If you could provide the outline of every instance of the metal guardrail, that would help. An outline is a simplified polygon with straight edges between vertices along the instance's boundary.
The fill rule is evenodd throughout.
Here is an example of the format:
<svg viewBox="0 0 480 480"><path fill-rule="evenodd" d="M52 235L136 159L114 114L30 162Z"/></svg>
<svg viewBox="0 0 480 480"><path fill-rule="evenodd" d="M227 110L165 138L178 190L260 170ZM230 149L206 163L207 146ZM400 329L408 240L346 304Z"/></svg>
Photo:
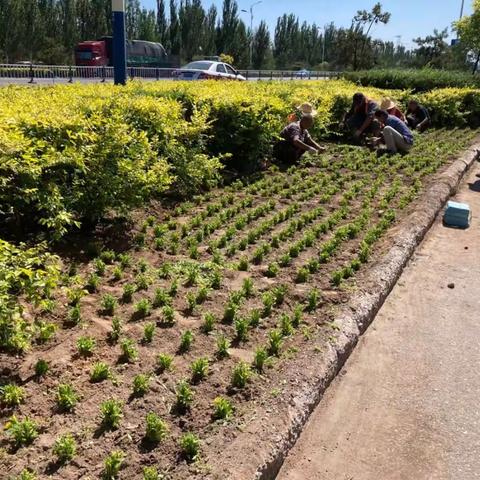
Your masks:
<svg viewBox="0 0 480 480"><path fill-rule="evenodd" d="M5 79L28 79L28 83L34 83L38 80L65 80L69 82L82 79L103 81L104 82L113 78L113 67L103 66L96 67L84 66L46 65L22 64L0 64L0 78ZM326 71L312 71L305 74L301 74L297 71L265 70L242 70L238 71L248 80L300 80L338 78L342 72ZM153 80L170 79L174 79L173 72L178 69L166 68L142 67L128 67L127 72L130 79L140 78Z"/></svg>

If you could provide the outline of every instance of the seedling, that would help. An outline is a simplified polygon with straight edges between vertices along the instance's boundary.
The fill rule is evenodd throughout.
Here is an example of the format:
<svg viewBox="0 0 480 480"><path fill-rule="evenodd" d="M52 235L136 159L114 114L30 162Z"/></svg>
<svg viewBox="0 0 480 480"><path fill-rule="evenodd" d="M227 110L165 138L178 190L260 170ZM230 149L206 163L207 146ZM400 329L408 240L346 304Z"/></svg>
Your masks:
<svg viewBox="0 0 480 480"><path fill-rule="evenodd" d="M296 304L294 308L291 321L292 325L294 328L298 328L303 318L303 310L301 305L297 304Z"/></svg>
<svg viewBox="0 0 480 480"><path fill-rule="evenodd" d="M200 441L196 435L192 433L187 433L182 435L179 441L179 443L182 453L186 459L190 462L195 460L198 458L200 450Z"/></svg>
<svg viewBox="0 0 480 480"><path fill-rule="evenodd" d="M235 366L232 373L231 382L232 386L236 388L244 388L249 380L251 376L251 370L249 365L244 362L240 361Z"/></svg>
<svg viewBox="0 0 480 480"><path fill-rule="evenodd" d="M111 264L115 261L116 255L114 251L110 250L105 250L100 253L100 259L106 264Z"/></svg>
<svg viewBox="0 0 480 480"><path fill-rule="evenodd" d="M145 439L152 443L159 443L167 437L169 430L167 424L157 415L153 412L149 412L146 416L146 426Z"/></svg>
<svg viewBox="0 0 480 480"><path fill-rule="evenodd" d="M170 285L169 292L170 297L175 298L178 292L178 279L176 278L174 278L171 283Z"/></svg>
<svg viewBox="0 0 480 480"><path fill-rule="evenodd" d="M211 288L212 288L216 290L220 289L222 281L222 277L221 273L219 269L215 269L212 273L211 281L210 284ZM214 262L217 263L219 262Z"/></svg>
<svg viewBox="0 0 480 480"><path fill-rule="evenodd" d="M248 338L248 334L249 320L245 318L237 318L239 319L235 320L235 324L236 340L243 342L247 341Z"/></svg>
<svg viewBox="0 0 480 480"><path fill-rule="evenodd" d="M173 357L171 355L165 354L159 354L157 357L157 366L159 371L162 372L169 370L171 370L173 361Z"/></svg>
<svg viewBox="0 0 480 480"><path fill-rule="evenodd" d="M84 336L86 337L80 337L77 341L77 347L79 354L86 357L92 355L93 352L96 346L96 342L94 338Z"/></svg>
<svg viewBox="0 0 480 480"><path fill-rule="evenodd" d="M132 300L133 294L134 294L136 290L136 286L134 284L126 283L123 288L122 299L123 303L130 303Z"/></svg>
<svg viewBox="0 0 480 480"><path fill-rule="evenodd" d="M76 325L80 324L81 319L81 315L80 306L76 305L69 310L67 319L69 324Z"/></svg>
<svg viewBox="0 0 480 480"><path fill-rule="evenodd" d="M252 296L254 292L254 287L253 280L250 278L245 278L243 281L242 288L242 292L245 297L248 298Z"/></svg>
<svg viewBox="0 0 480 480"><path fill-rule="evenodd" d="M104 468L102 478L105 480L113 480L117 478L123 463L125 456L124 452L120 450L117 450L112 452L105 458L104 463Z"/></svg>
<svg viewBox="0 0 480 480"><path fill-rule="evenodd" d="M125 253L121 254L119 254L118 257L120 264L123 269L125 269L131 266L131 257L129 254Z"/></svg>
<svg viewBox="0 0 480 480"><path fill-rule="evenodd" d="M175 322L175 311L172 306L168 305L167 305L162 308L163 322L167 325L173 325Z"/></svg>
<svg viewBox="0 0 480 480"><path fill-rule="evenodd" d="M280 270L278 263L274 262L269 264L267 269L265 273L266 276L270 278L273 278L277 276Z"/></svg>
<svg viewBox="0 0 480 480"><path fill-rule="evenodd" d="M191 347L194 337L193 333L189 330L186 330L182 335L181 337L179 349L180 352L183 353L187 352Z"/></svg>
<svg viewBox="0 0 480 480"><path fill-rule="evenodd" d="M144 318L151 314L151 305L150 301L146 298L144 298L140 300L135 304L135 314L140 318Z"/></svg>
<svg viewBox="0 0 480 480"><path fill-rule="evenodd" d="M0 399L3 404L8 407L13 407L18 405L24 401L24 390L23 388L12 383L13 384L7 384L1 387L0 388Z"/></svg>
<svg viewBox="0 0 480 480"><path fill-rule="evenodd" d="M47 361L43 359L39 359L36 363L34 368L35 372L35 374L39 377L45 376L49 369L49 365Z"/></svg>
<svg viewBox="0 0 480 480"><path fill-rule="evenodd" d="M272 291L268 291L263 293L262 298L263 306L262 315L264 318L269 316L272 312L272 310L276 302L275 300L275 296Z"/></svg>
<svg viewBox="0 0 480 480"><path fill-rule="evenodd" d="M143 343L150 343L152 342L155 330L156 327L154 323L151 322L144 325L144 331L143 340L142 338Z"/></svg>
<svg viewBox="0 0 480 480"><path fill-rule="evenodd" d="M161 288L157 288L155 291L153 303L153 307L156 308L162 307L166 305L171 305L172 301L172 300L169 294L165 289Z"/></svg>
<svg viewBox="0 0 480 480"><path fill-rule="evenodd" d="M97 274L92 272L89 276L86 283L86 289L91 293L93 293L97 291L100 283L100 278Z"/></svg>
<svg viewBox="0 0 480 480"><path fill-rule="evenodd" d="M107 428L112 429L117 429L123 416L122 412L123 404L119 401L114 399L110 399L105 401L101 404L101 413L102 425Z"/></svg>
<svg viewBox="0 0 480 480"><path fill-rule="evenodd" d="M337 270L333 272L331 277L331 281L334 286L339 286L341 283L343 279L343 271L341 270Z"/></svg>
<svg viewBox="0 0 480 480"><path fill-rule="evenodd" d="M247 258L246 257L242 257L239 261L237 265L237 269L240 271L247 271L249 267L249 263Z"/></svg>
<svg viewBox="0 0 480 480"><path fill-rule="evenodd" d="M17 478L16 476L15 479L16 480L37 480L37 477L34 471L27 469L23 469Z"/></svg>
<svg viewBox="0 0 480 480"><path fill-rule="evenodd" d="M266 349L262 347L258 347L255 351L253 363L254 368L259 372L263 372L264 367L265 363L268 358L268 353Z"/></svg>
<svg viewBox="0 0 480 480"><path fill-rule="evenodd" d="M230 342L225 336L221 335L217 338L217 347L216 356L219 358L224 358L229 356L229 352Z"/></svg>
<svg viewBox="0 0 480 480"><path fill-rule="evenodd" d="M216 322L216 317L210 312L206 312L204 315L203 320L202 331L206 334L210 333L213 329L214 325Z"/></svg>
<svg viewBox="0 0 480 480"><path fill-rule="evenodd" d="M307 303L305 308L307 312L311 312L315 311L318 305L320 296L318 291L316 288L312 288L307 295Z"/></svg>
<svg viewBox="0 0 480 480"><path fill-rule="evenodd" d="M144 273L140 273L136 276L135 281L136 289L140 291L141 290L147 290L150 284L151 284L151 280L149 276Z"/></svg>
<svg viewBox="0 0 480 480"><path fill-rule="evenodd" d="M198 290L196 296L196 304L203 304L207 299L210 291L208 287L206 286L201 286Z"/></svg>
<svg viewBox="0 0 480 480"><path fill-rule="evenodd" d="M207 358L198 358L197 360L193 361L191 365L192 377L192 381L195 383L200 381L204 379L207 375L209 366L209 362Z"/></svg>
<svg viewBox="0 0 480 480"><path fill-rule="evenodd" d="M250 314L249 319L249 326L254 328L259 326L261 318L261 314L260 310L256 309L253 309Z"/></svg>
<svg viewBox="0 0 480 480"><path fill-rule="evenodd" d="M110 367L106 363L102 362L95 362L91 370L90 381L95 383L103 381L108 379L112 377Z"/></svg>
<svg viewBox="0 0 480 480"><path fill-rule="evenodd" d="M112 329L109 333L109 337L112 342L117 342L122 332L123 324L120 318L118 317L113 317L112 320Z"/></svg>
<svg viewBox="0 0 480 480"><path fill-rule="evenodd" d="M123 277L123 270L120 266L116 266L113 270L112 275L114 280L118 281L119 280Z"/></svg>
<svg viewBox="0 0 480 480"><path fill-rule="evenodd" d="M288 314L284 313L281 314L280 323L280 329L283 336L289 336L293 333L294 329L290 318Z"/></svg>
<svg viewBox="0 0 480 480"><path fill-rule="evenodd" d="M74 438L71 434L66 434L57 438L54 444L53 449L53 453L58 459L58 463L64 464L72 460L76 454L77 447L76 442Z"/></svg>
<svg viewBox="0 0 480 480"><path fill-rule="evenodd" d="M16 416L12 416L6 424L5 429L12 438L15 446L17 448L31 444L35 439L38 435L38 427L36 423L28 417L25 417L24 420L18 420Z"/></svg>
<svg viewBox="0 0 480 480"><path fill-rule="evenodd" d="M197 305L197 297L195 293L193 292L187 292L186 296L187 306L186 313L191 314L194 312Z"/></svg>
<svg viewBox="0 0 480 480"><path fill-rule="evenodd" d="M139 397L145 395L149 390L149 388L150 376L145 374L139 374L134 377L133 384L133 395Z"/></svg>
<svg viewBox="0 0 480 480"><path fill-rule="evenodd" d="M304 283L308 280L310 273L309 269L305 267L301 267L297 272L295 280L296 283Z"/></svg>
<svg viewBox="0 0 480 480"><path fill-rule="evenodd" d="M94 260L94 264L95 272L99 277L103 277L105 274L106 268L106 264L99 258L98 258Z"/></svg>
<svg viewBox="0 0 480 480"><path fill-rule="evenodd" d="M269 341L268 346L268 351L269 355L275 356L279 356L280 350L283 343L283 336L281 331L276 329L269 331L268 337Z"/></svg>
<svg viewBox="0 0 480 480"><path fill-rule="evenodd" d="M157 468L155 467L144 467L143 470L143 480L162 480L164 477L159 474Z"/></svg>
<svg viewBox="0 0 480 480"><path fill-rule="evenodd" d="M230 401L223 397L216 397L213 402L214 411L213 414L213 418L219 420L226 420L230 418L233 414L233 407Z"/></svg>
<svg viewBox="0 0 480 480"><path fill-rule="evenodd" d="M101 304L104 314L107 315L111 316L114 314L116 306L117 306L117 300L113 295L109 294L104 294L102 297Z"/></svg>
<svg viewBox="0 0 480 480"><path fill-rule="evenodd" d="M272 289L272 292L274 296L275 300L275 304L276 306L280 306L284 301L288 289L286 285L278 285Z"/></svg>
<svg viewBox="0 0 480 480"><path fill-rule="evenodd" d="M138 357L138 352L136 348L135 343L133 340L126 338L121 341L120 345L122 353L122 359L128 363L132 363L136 361Z"/></svg>
<svg viewBox="0 0 480 480"><path fill-rule="evenodd" d="M72 385L68 384L60 384L57 389L56 399L57 405L60 410L68 412L72 412L78 402L79 398Z"/></svg>
<svg viewBox="0 0 480 480"><path fill-rule="evenodd" d="M182 380L177 384L176 391L176 402L175 406L178 412L182 413L189 409L193 401L194 397L194 393L186 381Z"/></svg>

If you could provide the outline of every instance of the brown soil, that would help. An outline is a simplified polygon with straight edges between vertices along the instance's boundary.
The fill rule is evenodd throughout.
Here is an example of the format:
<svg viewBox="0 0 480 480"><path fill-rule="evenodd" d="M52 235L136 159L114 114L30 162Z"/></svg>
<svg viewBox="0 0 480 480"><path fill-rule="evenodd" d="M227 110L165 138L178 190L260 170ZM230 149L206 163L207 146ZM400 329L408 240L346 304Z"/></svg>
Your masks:
<svg viewBox="0 0 480 480"><path fill-rule="evenodd" d="M53 314L43 314L33 309L28 310L32 319L43 319L59 326L55 337L44 344L36 344L23 356L0 355L0 382L17 382L25 388L25 401L18 408L1 410L4 421L13 414L20 418L31 417L39 424L40 434L32 445L14 450L8 436L1 437L0 467L14 475L26 467L36 470L38 478L60 479L99 478L105 457L113 450L122 449L127 455L119 478L142 479L142 467L154 465L171 479L200 478L221 478L221 472L212 472L209 465L214 456L221 454L221 445L235 438L250 422L262 422L256 415L257 406L272 410L291 399L299 373L291 371L292 360L298 351L309 351L320 356L327 343L335 341L335 317L338 306L348 301L357 284L362 284L365 266L338 287L331 286L332 272L344 267L356 256L367 229L377 224L386 208L380 202L398 175L402 185L389 203L400 219L415 208L415 201L404 209L399 209L399 200L424 170L407 174L403 167L387 159L380 162L356 149L349 152L333 150L333 161L299 169L304 179L294 179L291 172L266 173L257 183L264 191L248 194L248 187L237 190L230 188L213 192L175 216L173 209L152 204L147 212L134 212L131 229L105 228L99 230L92 240L117 251L128 251L132 258L132 266L125 269L122 280L112 278L113 266L108 266L98 291L81 298L82 322L71 327L65 323L69 307L65 294L68 283L75 284L75 276L65 279L65 288L57 292L58 307ZM239 217L266 203L269 198L276 198L276 207L236 232L226 246L219 248L226 262L220 267L223 277L221 288L211 290L206 301L192 313L187 311L187 293L198 291L198 286L185 286L185 272L179 274L179 290L174 302L176 324L168 326L162 323L162 308L153 308L151 314L141 319L134 315L134 305L142 298L153 299L155 288L169 288L173 279L161 279L156 271L168 262L178 269L185 262L196 264L211 262L208 243L219 239ZM284 337L280 357L270 356L265 372L255 374L245 389L231 388L231 372L238 361L251 362L256 348L267 345L269 332L278 326L281 313L291 313L297 303L305 303L307 294L313 287L321 292L319 307L312 313L304 312L302 324L292 335ZM262 309L262 293L282 284L289 288L285 301L260 321L260 326L249 329L247 341L236 341L234 325L221 321L229 294L241 289L244 278L253 279L255 294L242 303L238 316L243 318L255 308ZM366 193L381 173L386 177L371 202L372 213L365 228L354 238L344 240L334 255L303 283L294 283L298 268L312 258L318 257L319 247L332 238L337 229L356 220ZM137 362L123 363L119 344L110 341L111 317L101 311L101 296L107 293L121 299L124 284L134 282L138 274L140 260L145 261L152 282L147 289L135 292L132 303L119 302L114 314L123 320L122 338L134 339L139 353ZM227 198L231 193L234 200L190 230L188 237L180 238L178 252L174 255L155 248L152 227L148 227L145 246L135 249L130 245L149 215L158 223L176 222L176 231L181 237L181 227L209 206ZM307 247L274 278L267 278L264 273L268 264L279 257L311 227L321 223L340 207L342 196L356 182L363 182L358 195L349 200L347 216ZM318 206L325 208L324 213L267 253L259 266L250 261L248 272L235 270L235 266L243 256L251 260L255 250L288 226L290 222ZM208 221L226 209L237 206L249 194L254 202L223 221L214 233L199 242L200 259L189 260L187 242ZM227 247L296 201L300 209L292 217L274 225L254 243L228 257ZM324 189L307 200L299 199L316 175L333 175L337 178L353 175L325 204L318 203ZM84 279L94 270L88 255L89 239L72 239L72 250L62 251L66 272L73 256L78 263L77 274ZM168 438L155 447L144 442L145 416L151 410L167 421L170 430ZM111 397L124 402L122 421L119 430L103 431L100 421L100 403ZM58 435L73 432L78 444L77 456L63 467L55 463L51 448ZM58 383L71 383L81 397L73 413L61 413L56 407L55 396ZM201 455L198 461L189 463L181 456L178 441L181 434L192 431L201 439ZM189 380L196 395L192 407L183 414L175 413L175 387L180 379ZM219 396L229 397L236 410L230 421L213 421L212 401ZM92 384L89 379L92 363L100 360L112 366L115 379ZM150 391L142 398L131 397L133 378L140 373L151 373ZM190 365L198 357L208 357L210 364L208 375L203 381L192 383ZM95 337L96 347L91 357L78 356L76 342L80 336ZM396 234L394 227L375 244L371 262L389 248ZM432 132L407 159L412 162L429 152L430 143L440 140L437 132ZM231 340L230 357L223 359L215 357L216 339L221 333ZM160 373L156 367L156 357L160 352L174 356L173 371ZM50 371L44 379L36 379L32 369L39 357L49 361ZM191 350L185 353L178 352L181 334L188 329L195 334ZM206 334L201 331L202 315L211 311L218 320L212 333ZM144 325L150 321L157 325L153 341L148 344L142 342ZM441 160L444 169L454 154L443 149L431 156L431 162ZM468 134L451 133L461 148L459 137L467 139ZM274 195L268 189L280 183L284 186ZM423 189L435 177L423 177ZM199 284L208 278L201 273ZM353 157L359 164L353 169Z"/></svg>

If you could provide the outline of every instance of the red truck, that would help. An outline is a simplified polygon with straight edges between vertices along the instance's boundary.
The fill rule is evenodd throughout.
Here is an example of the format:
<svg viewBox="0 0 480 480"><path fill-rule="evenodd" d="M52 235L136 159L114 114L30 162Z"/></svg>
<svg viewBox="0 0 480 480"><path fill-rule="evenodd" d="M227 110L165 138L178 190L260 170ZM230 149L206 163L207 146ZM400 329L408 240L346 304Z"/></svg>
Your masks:
<svg viewBox="0 0 480 480"><path fill-rule="evenodd" d="M138 40L127 40L127 65L137 67L149 67L174 68L178 66L179 60L175 57L168 56L164 48L160 43ZM103 37L98 40L81 42L76 45L75 50L75 64L78 66L111 66L113 58L112 53L112 37Z"/></svg>

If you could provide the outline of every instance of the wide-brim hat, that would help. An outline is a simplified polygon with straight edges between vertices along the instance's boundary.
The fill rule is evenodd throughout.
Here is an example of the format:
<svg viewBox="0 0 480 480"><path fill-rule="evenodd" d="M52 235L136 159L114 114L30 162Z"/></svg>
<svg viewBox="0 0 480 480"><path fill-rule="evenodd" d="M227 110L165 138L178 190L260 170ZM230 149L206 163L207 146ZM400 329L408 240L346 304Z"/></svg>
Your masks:
<svg viewBox="0 0 480 480"><path fill-rule="evenodd" d="M394 108L396 105L394 101L390 98L388 97L386 97L382 100L380 108L382 110L388 110Z"/></svg>
<svg viewBox="0 0 480 480"><path fill-rule="evenodd" d="M303 115L310 115L313 117L317 115L317 112L311 104L307 102L303 103L295 108Z"/></svg>

